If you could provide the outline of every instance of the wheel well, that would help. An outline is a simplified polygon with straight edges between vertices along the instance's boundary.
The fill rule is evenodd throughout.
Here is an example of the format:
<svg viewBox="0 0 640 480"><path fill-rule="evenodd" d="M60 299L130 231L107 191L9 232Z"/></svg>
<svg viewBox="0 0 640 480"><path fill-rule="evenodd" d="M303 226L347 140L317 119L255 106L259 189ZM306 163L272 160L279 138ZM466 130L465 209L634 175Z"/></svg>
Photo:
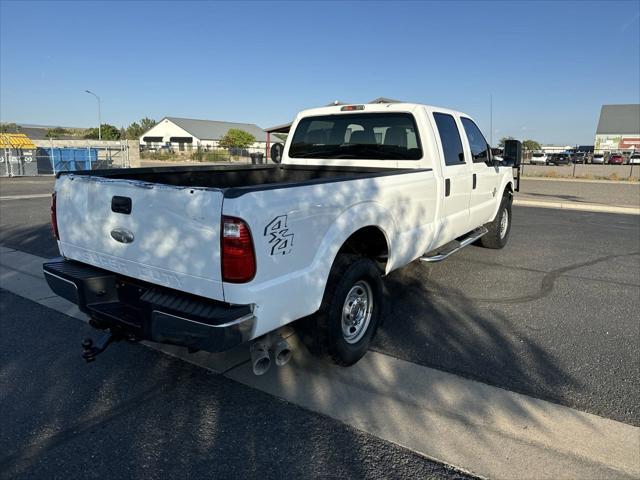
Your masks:
<svg viewBox="0 0 640 480"><path fill-rule="evenodd" d="M507 192L511 194L515 193L514 192L513 188L513 184L510 182L506 185L504 193L506 194Z"/></svg>
<svg viewBox="0 0 640 480"><path fill-rule="evenodd" d="M372 258L386 265L389 250L386 238L384 234L378 227L373 226L369 226L360 229L353 233L344 243L340 249L339 253L349 253L356 254Z"/></svg>

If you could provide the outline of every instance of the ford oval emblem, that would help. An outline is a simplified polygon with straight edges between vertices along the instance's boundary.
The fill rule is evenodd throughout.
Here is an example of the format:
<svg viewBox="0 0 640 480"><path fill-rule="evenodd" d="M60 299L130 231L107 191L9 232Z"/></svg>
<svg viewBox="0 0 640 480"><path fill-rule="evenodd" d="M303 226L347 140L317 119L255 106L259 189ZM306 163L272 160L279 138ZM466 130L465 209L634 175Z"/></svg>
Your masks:
<svg viewBox="0 0 640 480"><path fill-rule="evenodd" d="M133 242L134 238L135 238L133 233L126 229L118 227L114 229L110 232L112 238L117 241L121 243L125 243L125 244Z"/></svg>

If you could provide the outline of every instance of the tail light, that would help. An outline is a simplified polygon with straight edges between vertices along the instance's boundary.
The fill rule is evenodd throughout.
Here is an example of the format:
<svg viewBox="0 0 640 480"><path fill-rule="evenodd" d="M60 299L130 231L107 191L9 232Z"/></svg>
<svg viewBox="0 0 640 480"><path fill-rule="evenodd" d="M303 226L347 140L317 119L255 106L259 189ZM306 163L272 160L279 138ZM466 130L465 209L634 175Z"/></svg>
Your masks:
<svg viewBox="0 0 640 480"><path fill-rule="evenodd" d="M56 240L59 240L59 234L57 221L56 200L56 192L53 192L51 202L51 226L53 235L55 236Z"/></svg>
<svg viewBox="0 0 640 480"><path fill-rule="evenodd" d="M222 267L222 280L226 282L237 283L244 283L252 280L256 272L256 262L251 233L246 223L242 219L226 216L222 216L222 223L221 247Z"/></svg>

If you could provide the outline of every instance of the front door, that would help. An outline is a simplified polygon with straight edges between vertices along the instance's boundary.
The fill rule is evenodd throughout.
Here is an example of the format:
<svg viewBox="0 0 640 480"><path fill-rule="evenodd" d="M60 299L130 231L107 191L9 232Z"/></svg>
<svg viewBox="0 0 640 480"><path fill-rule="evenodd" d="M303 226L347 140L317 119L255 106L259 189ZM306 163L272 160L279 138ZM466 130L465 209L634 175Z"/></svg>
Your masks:
<svg viewBox="0 0 640 480"><path fill-rule="evenodd" d="M471 165L466 159L460 134L460 124L452 114L441 112L434 112L433 115L438 134L441 161L443 166L444 188L442 192L441 228L432 247L438 247L462 235L468 231L469 217L469 201L472 184Z"/></svg>
<svg viewBox="0 0 640 480"><path fill-rule="evenodd" d="M491 164L490 148L477 125L469 118L461 117L461 121L465 134L468 151L471 160L472 186L469 208L469 230L487 223L491 218L496 208L496 197L503 192L498 192L500 177L498 167Z"/></svg>

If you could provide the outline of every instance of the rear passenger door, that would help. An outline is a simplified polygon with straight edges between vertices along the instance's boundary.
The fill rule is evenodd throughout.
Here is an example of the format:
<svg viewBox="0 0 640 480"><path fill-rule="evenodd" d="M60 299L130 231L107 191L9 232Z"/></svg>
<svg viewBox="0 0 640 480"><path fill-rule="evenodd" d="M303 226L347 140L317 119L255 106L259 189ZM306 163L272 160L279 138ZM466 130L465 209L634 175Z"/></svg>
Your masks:
<svg viewBox="0 0 640 480"><path fill-rule="evenodd" d="M469 203L471 187L471 178L470 165L466 160L460 133L460 124L452 114L443 112L432 112L438 133L437 140L438 140L443 171L444 183L441 214L441 227L435 246L440 246L460 236L468 231L469 215Z"/></svg>
<svg viewBox="0 0 640 480"><path fill-rule="evenodd" d="M490 148L480 130L472 120L466 117L459 118L463 126L464 134L471 162L471 178L472 182L469 209L470 221L469 230L489 222L495 210L496 204L496 196L501 195L498 191L500 178L499 169L491 164Z"/></svg>

